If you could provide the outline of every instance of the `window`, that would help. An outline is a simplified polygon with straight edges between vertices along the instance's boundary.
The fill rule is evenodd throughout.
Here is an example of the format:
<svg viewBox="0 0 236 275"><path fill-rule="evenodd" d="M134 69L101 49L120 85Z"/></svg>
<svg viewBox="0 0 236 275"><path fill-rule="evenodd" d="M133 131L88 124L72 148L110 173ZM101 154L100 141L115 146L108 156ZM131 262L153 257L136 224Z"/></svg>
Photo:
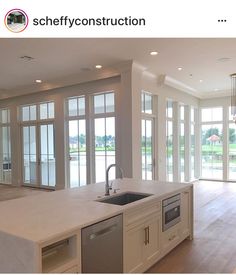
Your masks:
<svg viewBox="0 0 236 275"><path fill-rule="evenodd" d="M69 162L69 183L70 187L76 187L86 185L87 180L86 163L87 163L86 158L87 154L86 149L86 131L85 108L85 96L79 96L81 97L69 98L67 101L68 115L69 119L68 124L68 132Z"/></svg>
<svg viewBox="0 0 236 275"><path fill-rule="evenodd" d="M1 135L0 142L0 182L3 183L11 183L11 152L10 131L10 110L8 109L1 109L0 112L0 137Z"/></svg>
<svg viewBox="0 0 236 275"><path fill-rule="evenodd" d="M150 94L146 92L142 92L141 94L142 104L142 126L141 124L142 130L141 128L142 134L142 150L141 148L142 154L142 179L145 180L153 180L154 178L154 164L153 166L154 158L154 125L155 117L153 114L153 96Z"/></svg>
<svg viewBox="0 0 236 275"><path fill-rule="evenodd" d="M180 129L179 146L179 150L180 168L180 178L182 182L185 181L185 107L182 105L179 106L180 118Z"/></svg>
<svg viewBox="0 0 236 275"><path fill-rule="evenodd" d="M173 102L170 100L167 101L166 112L166 154L167 180L168 181L173 181Z"/></svg>
<svg viewBox="0 0 236 275"><path fill-rule="evenodd" d="M93 177L96 182L100 182L105 181L105 174L107 167L111 164L116 163L115 132L115 96L114 92L107 92L109 93L98 94L93 96L93 114L94 136L94 168L94 173ZM110 173L110 178L113 179L115 178L115 168Z"/></svg>
<svg viewBox="0 0 236 275"><path fill-rule="evenodd" d="M213 108L206 108L202 109L202 127L201 131L202 137L202 178L215 179L223 179L223 161L222 163L223 155L223 135L222 131L223 127L223 112L222 107L217 107Z"/></svg>
<svg viewBox="0 0 236 275"><path fill-rule="evenodd" d="M69 98L68 101L68 113L69 117L78 116L84 116L85 114L85 97L83 96L79 96L81 97Z"/></svg>
<svg viewBox="0 0 236 275"><path fill-rule="evenodd" d="M196 129L196 109L193 107L191 107L190 119L191 131L190 143L191 149L191 160L190 167L191 167L190 171L191 175L191 179L192 179L196 178L195 163L195 156L196 138L196 133L195 135Z"/></svg>
<svg viewBox="0 0 236 275"><path fill-rule="evenodd" d="M27 185L39 186L48 187L55 187L56 182L55 167L54 135L54 102L44 102L41 103L23 106L20 107L20 116L22 133L23 161L23 183Z"/></svg>
<svg viewBox="0 0 236 275"><path fill-rule="evenodd" d="M229 180L236 180L236 126L234 122L233 123L233 118L231 112L231 107L229 107L229 119L228 138L228 161L229 159L228 176Z"/></svg>
<svg viewBox="0 0 236 275"><path fill-rule="evenodd" d="M213 108L206 108L202 109L202 114L201 119L202 117L202 123L207 122L209 122L222 121L223 117L223 108L221 107L215 107Z"/></svg>
<svg viewBox="0 0 236 275"><path fill-rule="evenodd" d="M66 101L68 126L68 134L67 138L68 142L68 150L69 168L68 183L69 187L76 187L85 185L91 182L100 182L105 181L106 168L111 164L116 163L116 146L115 123L115 93L111 91L102 93L68 98ZM112 169L110 173L110 179L115 178L115 169ZM91 131L87 131L87 129L91 129Z"/></svg>
<svg viewBox="0 0 236 275"><path fill-rule="evenodd" d="M142 113L151 114L152 114L153 110L152 104L153 100L152 96L151 94L146 92L142 92L141 95L142 112Z"/></svg>
<svg viewBox="0 0 236 275"><path fill-rule="evenodd" d="M54 117L54 103L52 102L48 102L50 103L43 103L39 105L40 109L40 120L47 119L53 119Z"/></svg>

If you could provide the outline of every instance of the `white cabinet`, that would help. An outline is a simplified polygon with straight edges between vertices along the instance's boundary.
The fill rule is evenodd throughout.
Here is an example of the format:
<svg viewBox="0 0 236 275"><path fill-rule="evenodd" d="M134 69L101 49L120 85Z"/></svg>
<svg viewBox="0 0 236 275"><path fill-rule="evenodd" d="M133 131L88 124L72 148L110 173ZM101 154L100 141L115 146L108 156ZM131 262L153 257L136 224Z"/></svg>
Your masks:
<svg viewBox="0 0 236 275"><path fill-rule="evenodd" d="M161 221L161 217L160 215L156 215L149 219L149 221L145 224L144 233L146 242L144 242L143 253L144 258L148 264L152 265L156 260L158 257L160 253L160 239Z"/></svg>
<svg viewBox="0 0 236 275"><path fill-rule="evenodd" d="M179 223L174 226L170 228L164 232L162 232L161 241L162 239L162 252L164 255L168 253L170 251L180 242L181 234L180 223Z"/></svg>
<svg viewBox="0 0 236 275"><path fill-rule="evenodd" d="M161 233L161 245L162 255L164 256L181 242L188 237L192 240L193 234L193 210L192 187L191 187L181 192L181 206L180 211L181 221L175 225L171 227L165 231Z"/></svg>
<svg viewBox="0 0 236 275"><path fill-rule="evenodd" d="M190 239L192 239L192 230L193 226L192 222L193 222L192 203L193 203L192 196L192 190L190 189L187 190L181 193L181 231L182 237L186 238L187 237L189 236Z"/></svg>
<svg viewBox="0 0 236 275"><path fill-rule="evenodd" d="M143 250L144 236L144 226L142 223L141 225L137 225L133 228L125 232L124 241L124 272L127 273L134 273L139 272L144 264Z"/></svg>
<svg viewBox="0 0 236 275"><path fill-rule="evenodd" d="M160 203L155 203L142 208L136 209L135 212L124 215L125 224L124 229L124 273L133 273L142 272L146 270L157 261L160 254L160 236L161 224L160 207Z"/></svg>

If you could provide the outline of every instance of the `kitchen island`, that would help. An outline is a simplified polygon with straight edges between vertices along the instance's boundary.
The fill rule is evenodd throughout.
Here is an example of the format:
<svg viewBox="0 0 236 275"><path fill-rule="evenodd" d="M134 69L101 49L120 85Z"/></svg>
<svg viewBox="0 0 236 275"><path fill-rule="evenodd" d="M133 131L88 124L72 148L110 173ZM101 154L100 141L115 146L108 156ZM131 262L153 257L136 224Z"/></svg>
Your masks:
<svg viewBox="0 0 236 275"><path fill-rule="evenodd" d="M113 181L113 188L118 189L117 194L129 191L152 194L145 198L122 206L100 202L100 198L104 197L105 183L99 183L77 188L62 190L13 200L0 203L0 273L39 273L43 272L70 273L82 272L81 259L81 229L120 214L123 214L123 272L143 272L160 259L186 238L193 239L193 184L171 183L152 181L140 181L127 179ZM180 221L166 230L163 229L163 201L177 194L180 196Z"/></svg>

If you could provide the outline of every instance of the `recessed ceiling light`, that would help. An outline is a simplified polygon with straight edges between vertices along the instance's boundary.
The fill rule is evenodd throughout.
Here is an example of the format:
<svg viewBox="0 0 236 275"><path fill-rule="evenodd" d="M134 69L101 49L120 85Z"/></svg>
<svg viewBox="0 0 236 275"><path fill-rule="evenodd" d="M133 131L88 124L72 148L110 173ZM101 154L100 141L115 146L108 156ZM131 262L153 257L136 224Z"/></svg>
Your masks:
<svg viewBox="0 0 236 275"><path fill-rule="evenodd" d="M182 71L183 68L182 67L178 67L178 70L181 71Z"/></svg>
<svg viewBox="0 0 236 275"><path fill-rule="evenodd" d="M158 52L157 51L153 51L149 53L151 54L150 55L154 56L158 55Z"/></svg>
<svg viewBox="0 0 236 275"><path fill-rule="evenodd" d="M201 83L204 81L201 79L198 81Z"/></svg>
<svg viewBox="0 0 236 275"><path fill-rule="evenodd" d="M42 83L42 80L38 79L34 81L37 83Z"/></svg>
<svg viewBox="0 0 236 275"><path fill-rule="evenodd" d="M101 69L102 67L102 65L96 65L95 68L97 69Z"/></svg>
<svg viewBox="0 0 236 275"><path fill-rule="evenodd" d="M214 91L219 91L219 89L217 88L215 88Z"/></svg>

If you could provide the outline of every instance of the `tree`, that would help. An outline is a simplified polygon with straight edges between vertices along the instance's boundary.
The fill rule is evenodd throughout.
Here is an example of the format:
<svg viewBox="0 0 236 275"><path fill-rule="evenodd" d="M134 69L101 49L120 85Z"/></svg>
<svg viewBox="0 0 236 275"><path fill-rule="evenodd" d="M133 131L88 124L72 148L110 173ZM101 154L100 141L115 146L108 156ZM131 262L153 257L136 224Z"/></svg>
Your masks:
<svg viewBox="0 0 236 275"><path fill-rule="evenodd" d="M235 143L236 143L236 136L235 129L231 128L229 128L229 142L230 144Z"/></svg>
<svg viewBox="0 0 236 275"><path fill-rule="evenodd" d="M84 134L80 134L79 138L79 142L83 147L85 145L86 141L86 136Z"/></svg>

